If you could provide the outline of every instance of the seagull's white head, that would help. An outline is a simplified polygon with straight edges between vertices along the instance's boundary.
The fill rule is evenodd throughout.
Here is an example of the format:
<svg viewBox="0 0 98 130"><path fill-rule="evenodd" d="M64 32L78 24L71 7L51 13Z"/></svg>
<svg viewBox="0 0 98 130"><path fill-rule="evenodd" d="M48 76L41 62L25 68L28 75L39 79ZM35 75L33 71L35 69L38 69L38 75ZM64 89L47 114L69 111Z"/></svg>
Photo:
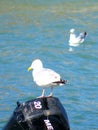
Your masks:
<svg viewBox="0 0 98 130"><path fill-rule="evenodd" d="M74 33L75 31L76 30L72 28L71 30L70 28L70 33Z"/></svg>
<svg viewBox="0 0 98 130"><path fill-rule="evenodd" d="M41 60L39 59L37 59L33 61L31 65L28 69L28 71L33 70L31 69L35 70L38 70L44 67L43 66L43 65Z"/></svg>

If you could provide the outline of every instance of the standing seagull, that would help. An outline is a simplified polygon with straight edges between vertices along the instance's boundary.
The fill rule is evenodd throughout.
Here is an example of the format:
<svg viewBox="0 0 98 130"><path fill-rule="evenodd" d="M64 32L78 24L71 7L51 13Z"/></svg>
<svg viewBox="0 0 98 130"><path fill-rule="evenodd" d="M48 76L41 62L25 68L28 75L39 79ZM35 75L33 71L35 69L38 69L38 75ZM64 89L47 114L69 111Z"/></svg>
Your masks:
<svg viewBox="0 0 98 130"><path fill-rule="evenodd" d="M77 47L78 46L82 43L83 43L85 38L87 35L87 33L85 32L80 33L78 36L76 36L75 31L75 29L70 29L70 33L69 46Z"/></svg>
<svg viewBox="0 0 98 130"><path fill-rule="evenodd" d="M60 75L54 71L50 69L46 68L44 68L42 63L40 59L37 59L33 61L31 65L28 69L28 71L32 70L33 68L32 74L34 82L39 86L43 88L42 94L41 97L43 97L45 92L45 88L50 87L51 87L51 92L49 96L52 96L53 94L53 86L55 86L60 85L58 86L63 85L64 85L66 81L61 79Z"/></svg>

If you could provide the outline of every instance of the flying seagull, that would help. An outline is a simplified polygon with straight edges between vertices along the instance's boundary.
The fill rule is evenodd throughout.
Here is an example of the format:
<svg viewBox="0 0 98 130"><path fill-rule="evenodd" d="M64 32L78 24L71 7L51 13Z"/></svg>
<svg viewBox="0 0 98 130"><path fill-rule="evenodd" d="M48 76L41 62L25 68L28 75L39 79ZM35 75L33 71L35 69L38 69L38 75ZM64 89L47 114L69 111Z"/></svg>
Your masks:
<svg viewBox="0 0 98 130"><path fill-rule="evenodd" d="M60 75L53 70L52 69L44 68L43 65L42 61L39 59L35 59L32 63L30 67L29 66L28 71L33 70L32 73L33 79L34 81L38 86L43 88L42 95L39 97L43 97L45 92L45 90L47 87L51 87L51 92L49 96L52 96L53 94L53 87L56 86L60 86L65 84L67 82L64 80L62 80Z"/></svg>

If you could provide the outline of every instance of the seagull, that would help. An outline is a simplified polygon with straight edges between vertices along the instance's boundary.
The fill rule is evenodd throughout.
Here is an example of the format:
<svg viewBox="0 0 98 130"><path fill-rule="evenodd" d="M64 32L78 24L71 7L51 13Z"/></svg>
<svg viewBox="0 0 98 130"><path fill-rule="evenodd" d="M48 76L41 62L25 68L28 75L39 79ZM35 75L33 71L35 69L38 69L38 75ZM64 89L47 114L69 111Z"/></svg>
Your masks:
<svg viewBox="0 0 98 130"><path fill-rule="evenodd" d="M78 46L82 43L83 43L87 35L87 33L85 32L80 33L78 36L76 36L75 31L76 30L72 28L71 30L70 28L70 33L69 46L77 47Z"/></svg>
<svg viewBox="0 0 98 130"><path fill-rule="evenodd" d="M50 87L51 87L51 91L49 96L52 96L53 94L53 87L56 86L60 86L65 84L67 82L64 80L62 80L60 75L53 70L52 69L44 68L43 65L42 61L39 59L35 59L32 63L30 67L29 66L28 71L33 70L32 72L33 80L38 86L43 88L42 95L39 97L44 97L45 89L45 88Z"/></svg>

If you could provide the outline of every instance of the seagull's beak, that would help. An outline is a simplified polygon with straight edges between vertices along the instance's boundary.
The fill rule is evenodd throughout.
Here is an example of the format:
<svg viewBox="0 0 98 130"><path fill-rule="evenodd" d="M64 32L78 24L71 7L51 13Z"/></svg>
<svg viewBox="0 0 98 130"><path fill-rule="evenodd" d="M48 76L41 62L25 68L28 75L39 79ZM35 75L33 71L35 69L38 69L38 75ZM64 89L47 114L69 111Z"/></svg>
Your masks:
<svg viewBox="0 0 98 130"><path fill-rule="evenodd" d="M27 70L29 71L33 69L31 68L30 66Z"/></svg>

